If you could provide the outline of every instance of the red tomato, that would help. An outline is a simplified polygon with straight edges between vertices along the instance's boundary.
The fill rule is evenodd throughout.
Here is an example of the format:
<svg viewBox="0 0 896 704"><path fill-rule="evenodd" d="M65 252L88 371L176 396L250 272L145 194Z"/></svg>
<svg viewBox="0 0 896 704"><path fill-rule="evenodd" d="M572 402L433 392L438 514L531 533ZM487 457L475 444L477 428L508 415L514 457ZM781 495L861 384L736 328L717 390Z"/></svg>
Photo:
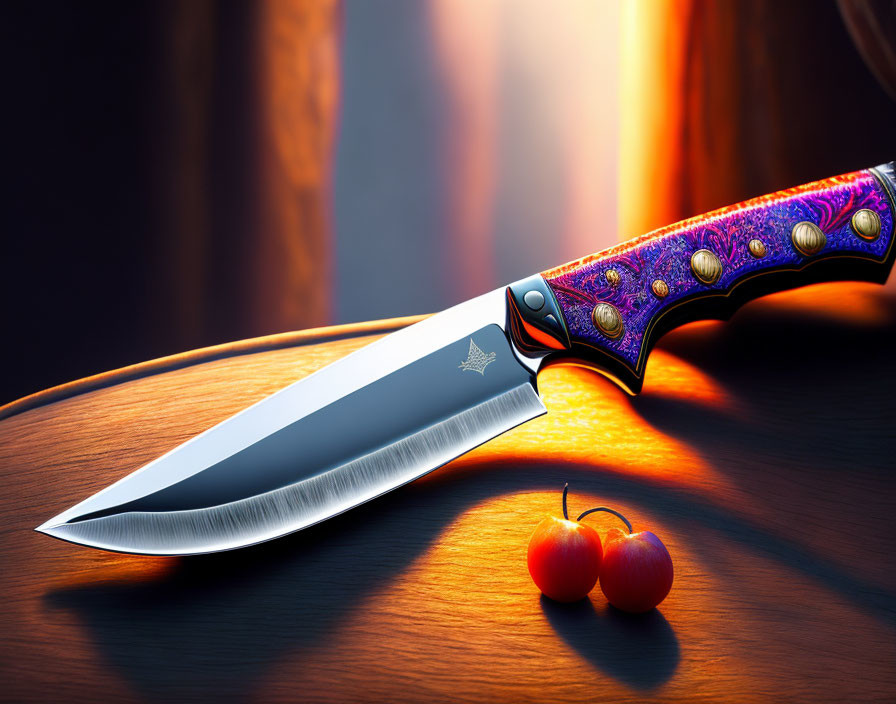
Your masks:
<svg viewBox="0 0 896 704"><path fill-rule="evenodd" d="M530 539L528 547L528 569L533 580L543 594L558 602L570 602L582 599L594 588L600 572L603 552L600 539L596 531L588 525L555 517L547 517L538 525Z"/></svg>
<svg viewBox="0 0 896 704"><path fill-rule="evenodd" d="M615 528L609 531L605 538L603 561L600 576L601 589L610 603L621 610L634 613L646 612L661 603L670 591L673 580L673 566L670 554L658 537L649 531L645 531L628 535Z"/></svg>

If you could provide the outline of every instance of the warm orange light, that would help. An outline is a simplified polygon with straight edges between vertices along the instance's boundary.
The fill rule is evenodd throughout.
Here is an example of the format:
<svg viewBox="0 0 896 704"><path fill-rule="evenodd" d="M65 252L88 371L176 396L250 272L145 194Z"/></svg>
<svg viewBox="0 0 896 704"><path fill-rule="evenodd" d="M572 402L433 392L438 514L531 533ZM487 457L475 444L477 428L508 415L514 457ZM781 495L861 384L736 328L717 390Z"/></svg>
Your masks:
<svg viewBox="0 0 896 704"><path fill-rule="evenodd" d="M367 592L358 602L346 604L345 624L314 644L281 660L270 672L269 691L293 693L298 683L310 691L326 691L331 701L394 700L396 691L413 690L415 701L470 699L485 702L518 702L547 698L568 701L641 700L639 689L647 693L658 688L681 700L712 678L724 677L745 689L752 689L750 668L734 670L726 658L702 659L698 668L672 659L665 668L656 666L655 649L662 653L681 647L684 658L690 657L685 639L691 632L719 638L724 632L739 634L740 624L727 624L717 601L708 602L705 609L680 609L694 588L720 594L724 589L722 578L701 566L701 553L660 516L625 501L613 504L636 523L662 535L679 568L675 586L659 612L633 624L609 609L598 585L587 602L561 606L542 599L526 568L526 547L532 531L544 515L559 515L560 490L505 494L483 500L462 513L435 538L430 547L391 580ZM635 687L619 676L619 658L643 660L653 682ZM578 491L570 496L578 510L603 503L607 497ZM611 526L612 517L594 517L593 524L601 535Z"/></svg>
<svg viewBox="0 0 896 704"><path fill-rule="evenodd" d="M678 134L682 116L682 97L679 91L684 70L685 52L680 50L684 35L683 3L660 3L649 0L630 0L623 4L620 31L620 114L619 209L619 239L624 240L652 230L663 224L680 219L678 204L674 200L677 190L671 183L675 176L675 169L669 167L680 159L680 145L669 136Z"/></svg>
<svg viewBox="0 0 896 704"><path fill-rule="evenodd" d="M743 160L741 134L744 130L742 94L732 86L745 59L733 38L741 35L740 15L736 3L703 3L692 0L659 3L654 0L628 0L623 5L620 54L621 68L620 110L622 117L620 133L620 239L625 239L745 197L746 170L737 167Z"/></svg>
<svg viewBox="0 0 896 704"><path fill-rule="evenodd" d="M645 375L648 380L641 395L648 397L654 396L672 399L685 400L689 403L716 409L723 413L736 413L737 402L722 385L701 369L683 359L661 349L655 349L648 358Z"/></svg>
<svg viewBox="0 0 896 704"><path fill-rule="evenodd" d="M173 573L180 561L179 558L164 557L150 557L129 555L107 554L97 552L91 560L84 560L82 555L77 555L78 559L71 559L71 568L58 571L63 580L54 586L59 589L75 589L81 586L94 587L99 584L132 584L159 580Z"/></svg>
<svg viewBox="0 0 896 704"><path fill-rule="evenodd" d="M533 462L569 464L577 469L590 468L596 475L609 474L661 485L673 485L681 488L715 486L726 491L737 492L700 454L686 444L655 428L633 407L631 398L616 386L594 371L570 365L559 365L545 368L538 376L539 391L549 413L494 439L484 446L456 460L451 467L475 469L485 463L499 461L502 466L527 465ZM735 412L736 403L719 384L689 364L667 353L660 352L648 373L643 394L677 399L685 403L710 404L721 412Z"/></svg>

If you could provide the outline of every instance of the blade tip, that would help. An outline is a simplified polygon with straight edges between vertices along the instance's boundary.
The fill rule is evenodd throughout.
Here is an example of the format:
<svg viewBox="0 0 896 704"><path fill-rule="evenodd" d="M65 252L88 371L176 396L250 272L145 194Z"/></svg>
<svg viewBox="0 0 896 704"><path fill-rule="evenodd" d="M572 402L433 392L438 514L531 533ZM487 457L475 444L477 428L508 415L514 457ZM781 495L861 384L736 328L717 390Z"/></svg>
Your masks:
<svg viewBox="0 0 896 704"><path fill-rule="evenodd" d="M34 528L34 531L37 532L49 535L53 535L53 529L59 527L60 523L54 518L53 518Z"/></svg>
<svg viewBox="0 0 896 704"><path fill-rule="evenodd" d="M34 531L64 542L86 547L110 550L116 550L114 548L103 545L97 544L93 542L75 534L69 529L70 525L66 520L60 521L57 516L47 521L34 529Z"/></svg>
<svg viewBox="0 0 896 704"><path fill-rule="evenodd" d="M51 518L35 528L34 531L54 538L67 539L63 537L64 529L68 524L68 521L60 515Z"/></svg>
<svg viewBox="0 0 896 704"><path fill-rule="evenodd" d="M175 556L190 554L199 554L206 551L185 552L157 550L145 550L133 545L128 545L96 539L86 536L77 530L78 523L73 524L66 520L59 520L59 515L32 529L36 532L44 534L61 541L82 547L132 555Z"/></svg>

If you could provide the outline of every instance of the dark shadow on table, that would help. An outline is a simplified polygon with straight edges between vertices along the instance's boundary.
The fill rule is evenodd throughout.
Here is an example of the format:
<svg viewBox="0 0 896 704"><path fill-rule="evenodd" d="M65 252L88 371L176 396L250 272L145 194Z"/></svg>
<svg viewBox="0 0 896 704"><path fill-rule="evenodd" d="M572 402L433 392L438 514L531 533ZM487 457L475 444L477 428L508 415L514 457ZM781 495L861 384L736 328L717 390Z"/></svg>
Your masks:
<svg viewBox="0 0 896 704"><path fill-rule="evenodd" d="M558 603L542 595L540 602L543 611L554 630L571 646L599 670L633 688L647 691L657 688L669 680L677 668L680 658L679 642L673 629L657 608L643 614L627 614L605 603L598 607L588 598L569 604Z"/></svg>

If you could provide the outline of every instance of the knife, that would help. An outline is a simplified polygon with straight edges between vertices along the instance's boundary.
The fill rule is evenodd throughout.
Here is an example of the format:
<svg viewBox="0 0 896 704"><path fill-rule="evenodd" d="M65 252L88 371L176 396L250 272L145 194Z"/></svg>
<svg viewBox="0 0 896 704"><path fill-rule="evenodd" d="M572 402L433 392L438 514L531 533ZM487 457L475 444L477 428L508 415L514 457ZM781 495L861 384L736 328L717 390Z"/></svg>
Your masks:
<svg viewBox="0 0 896 704"><path fill-rule="evenodd" d="M59 539L106 550L153 555L182 555L214 552L252 545L309 527L408 483L514 427L545 413L536 385L537 373L547 360L568 359L591 366L634 395L641 389L647 356L658 338L671 328L698 319L728 317L741 303L766 293L828 280L863 280L884 283L894 260L894 214L896 210L896 165L891 163L774 193L690 219L482 295L380 339L243 410L36 528Z"/></svg>

